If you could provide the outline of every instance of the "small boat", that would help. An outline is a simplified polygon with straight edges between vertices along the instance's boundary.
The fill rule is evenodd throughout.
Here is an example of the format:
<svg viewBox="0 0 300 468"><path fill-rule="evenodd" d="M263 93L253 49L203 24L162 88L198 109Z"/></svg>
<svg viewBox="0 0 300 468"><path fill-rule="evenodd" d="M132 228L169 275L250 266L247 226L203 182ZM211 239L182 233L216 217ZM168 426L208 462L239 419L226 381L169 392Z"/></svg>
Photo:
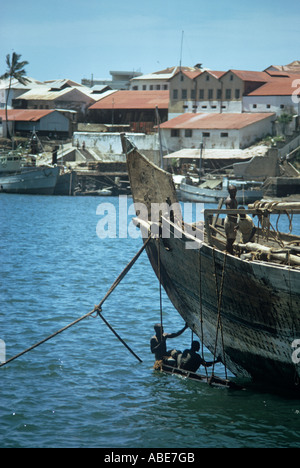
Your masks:
<svg viewBox="0 0 300 468"><path fill-rule="evenodd" d="M237 188L237 197L238 204L247 204L252 203L263 198L262 182L252 181L230 180L226 177L221 179L219 178L208 179L198 184L187 183L188 179L183 179L179 185L178 192L179 199L184 202L212 203L217 204L221 198L226 199L228 196L228 188L229 184L235 185Z"/></svg>
<svg viewBox="0 0 300 468"><path fill-rule="evenodd" d="M150 263L159 281L177 311L214 357L219 359L233 375L258 383L262 383L275 389L282 387L300 391L300 318L299 310L300 300L300 236L292 233L284 233L272 227L271 216L287 214L291 228L296 215L300 215L300 203L283 203L258 201L247 208L246 213L260 221L253 241L246 244L236 241L233 254L226 253L226 239L223 216L239 216L246 211L214 208L204 210L204 223L189 224L183 221L182 213L172 176L152 163L122 134L123 150L127 157L128 172L137 215L135 222L140 229ZM153 207L157 207L158 219L152 219Z"/></svg>
<svg viewBox="0 0 300 468"><path fill-rule="evenodd" d="M230 380L222 378L213 374L209 376L210 375L202 375L197 373L166 365L167 364L162 364L160 371L168 374L172 374L180 376L188 379L207 384L213 387L224 388L228 388L241 390L245 388Z"/></svg>
<svg viewBox="0 0 300 468"><path fill-rule="evenodd" d="M36 166L36 156L32 155L25 156L17 151L18 150L7 151L0 154L0 192L10 193L27 194L52 195L55 189L59 175L59 167L46 165L42 166Z"/></svg>
<svg viewBox="0 0 300 468"><path fill-rule="evenodd" d="M111 188L103 188L101 189L92 190L82 191L76 191L75 194L77 196L98 196L102 197L111 196L113 195L113 190L112 192Z"/></svg>

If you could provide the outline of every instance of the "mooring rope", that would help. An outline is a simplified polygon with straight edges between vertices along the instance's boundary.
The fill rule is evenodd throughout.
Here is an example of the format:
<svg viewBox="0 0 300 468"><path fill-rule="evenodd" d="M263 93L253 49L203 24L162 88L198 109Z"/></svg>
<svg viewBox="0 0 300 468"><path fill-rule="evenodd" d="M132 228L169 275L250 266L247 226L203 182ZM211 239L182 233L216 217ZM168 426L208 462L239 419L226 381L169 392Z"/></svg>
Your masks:
<svg viewBox="0 0 300 468"><path fill-rule="evenodd" d="M162 297L162 293L161 274L161 252L160 243L160 239L158 236L157 240L158 246L158 270L159 288L160 306L160 319L161 329L163 329L163 316Z"/></svg>
<svg viewBox="0 0 300 468"><path fill-rule="evenodd" d="M141 362L142 361L121 338L109 324L106 319L105 320L101 313L102 311L102 306L107 299L123 279L143 252L151 238L151 234L141 248L128 264L115 281L110 288L99 304L95 306L93 310L82 316L59 330L28 348L2 363L0 363L0 368L15 360L25 354L31 351L39 346L55 337L59 334L70 328L81 321L91 316L95 313L102 319L111 330L133 355Z"/></svg>

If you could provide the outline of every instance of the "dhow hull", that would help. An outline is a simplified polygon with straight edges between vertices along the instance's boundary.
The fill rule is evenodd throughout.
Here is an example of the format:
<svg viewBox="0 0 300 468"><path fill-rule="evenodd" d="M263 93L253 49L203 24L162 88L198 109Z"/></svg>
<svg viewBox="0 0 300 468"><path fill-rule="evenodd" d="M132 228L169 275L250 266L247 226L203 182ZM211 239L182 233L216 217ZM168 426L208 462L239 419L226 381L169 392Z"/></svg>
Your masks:
<svg viewBox="0 0 300 468"><path fill-rule="evenodd" d="M211 245L205 240L198 239L194 248L190 248L191 237L182 221L178 222L180 215L175 187L171 175L160 169L139 153L123 135L122 142L127 158L128 171L133 198L136 205L138 217L137 221L145 241L153 231L153 221L142 214L141 206L145 206L149 215L154 204L166 203L172 208L173 216L168 219L170 236L159 235L147 242L146 250L152 267L174 306L202 342L216 357L220 357L222 361L233 374L277 387L287 387L300 390L300 359L294 359L295 345L300 346L300 267L277 264L265 261L247 260L228 254L220 248Z"/></svg>

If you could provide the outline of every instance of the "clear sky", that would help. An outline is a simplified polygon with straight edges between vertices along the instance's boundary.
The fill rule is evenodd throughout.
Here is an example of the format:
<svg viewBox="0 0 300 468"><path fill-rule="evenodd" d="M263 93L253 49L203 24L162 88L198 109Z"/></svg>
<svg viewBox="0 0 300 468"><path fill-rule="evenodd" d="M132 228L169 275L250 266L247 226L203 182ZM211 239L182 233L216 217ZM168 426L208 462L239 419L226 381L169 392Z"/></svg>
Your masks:
<svg viewBox="0 0 300 468"><path fill-rule="evenodd" d="M126 0L69 0L6 0L1 2L0 17L0 75L6 71L5 56L15 51L30 63L26 68L27 75L42 81L52 79L68 78L80 82L82 78L93 78L110 79L110 70L140 71L144 74L180 64L182 31L183 31L182 66L194 66L197 62L213 70L241 69L246 70L261 70L273 64L282 65L300 59L300 17L299 0Z"/></svg>

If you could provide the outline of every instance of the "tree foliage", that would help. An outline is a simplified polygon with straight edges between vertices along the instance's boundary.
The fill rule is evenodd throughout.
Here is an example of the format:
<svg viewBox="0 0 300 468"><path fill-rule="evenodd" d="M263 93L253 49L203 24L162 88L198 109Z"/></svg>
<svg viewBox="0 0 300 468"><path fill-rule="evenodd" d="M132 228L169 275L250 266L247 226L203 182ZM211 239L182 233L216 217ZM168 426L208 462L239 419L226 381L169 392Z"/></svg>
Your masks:
<svg viewBox="0 0 300 468"><path fill-rule="evenodd" d="M8 126L8 114L7 109L8 105L8 101L13 79L15 79L19 82L24 85L29 81L26 77L26 72L24 67L29 63L26 61L21 61L21 55L13 52L11 56L7 53L6 58L7 71L2 75L0 77L1 80L5 79L9 79L9 84L7 93L6 98L5 109L6 119L7 137L11 138Z"/></svg>

